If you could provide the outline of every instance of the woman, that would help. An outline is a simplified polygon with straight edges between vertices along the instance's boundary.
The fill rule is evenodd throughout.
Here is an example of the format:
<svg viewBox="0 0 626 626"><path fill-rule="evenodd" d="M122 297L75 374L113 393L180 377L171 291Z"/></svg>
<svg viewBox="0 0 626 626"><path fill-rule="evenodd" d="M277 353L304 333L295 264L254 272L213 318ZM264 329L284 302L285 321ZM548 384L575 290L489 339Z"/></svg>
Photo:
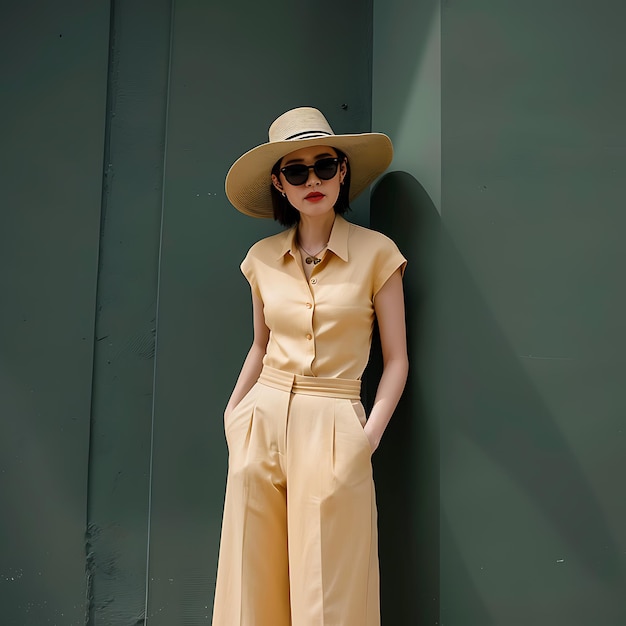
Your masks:
<svg viewBox="0 0 626 626"><path fill-rule="evenodd" d="M255 217L274 217L291 229L255 243L240 266L252 289L254 339L223 416L229 451L229 466L213 619L213 626L374 626L380 625L376 515L371 459L404 388L408 368L401 273L407 263L393 242L382 234L351 224L342 217L352 199L386 169L392 158L391 140L383 134L335 135L322 113L304 106L284 113L269 128L269 142L250 150L234 163L225 179L228 198L238 210ZM379 326L384 368L368 420L360 400L360 378L368 360L375 317Z"/></svg>

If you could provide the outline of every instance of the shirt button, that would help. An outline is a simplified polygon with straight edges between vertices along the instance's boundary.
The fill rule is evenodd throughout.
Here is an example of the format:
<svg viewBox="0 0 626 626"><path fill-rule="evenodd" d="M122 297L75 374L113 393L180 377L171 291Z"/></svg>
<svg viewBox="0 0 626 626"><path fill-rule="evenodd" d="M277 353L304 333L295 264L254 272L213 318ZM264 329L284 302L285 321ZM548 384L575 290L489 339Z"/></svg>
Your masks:
<svg viewBox="0 0 626 626"><path fill-rule="evenodd" d="M315 278L313 278L310 280L311 284L315 284L317 283L317 279Z"/></svg>
<svg viewBox="0 0 626 626"><path fill-rule="evenodd" d="M313 308L312 307L312 304L308 302L306 304L306 308L309 309Z"/></svg>
<svg viewBox="0 0 626 626"><path fill-rule="evenodd" d="M309 333L307 333L306 336L307 340L311 340L312 339L312 335Z"/></svg>

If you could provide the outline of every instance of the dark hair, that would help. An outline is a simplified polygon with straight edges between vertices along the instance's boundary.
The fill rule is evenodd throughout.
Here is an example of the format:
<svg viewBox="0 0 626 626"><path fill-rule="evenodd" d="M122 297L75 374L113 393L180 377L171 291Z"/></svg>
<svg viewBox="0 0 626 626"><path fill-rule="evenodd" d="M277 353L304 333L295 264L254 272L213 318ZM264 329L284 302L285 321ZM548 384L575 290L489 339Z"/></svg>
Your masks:
<svg viewBox="0 0 626 626"><path fill-rule="evenodd" d="M291 226L298 223L300 218L300 214L282 194L275 187L270 181L270 190L273 208L274 219L284 226ZM336 202L334 208L336 214L343 214L350 210L349 202L350 184L350 165L344 152L336 148L332 148L336 151L338 158L346 164L346 174ZM271 173L279 178L281 158L276 162L271 171Z"/></svg>

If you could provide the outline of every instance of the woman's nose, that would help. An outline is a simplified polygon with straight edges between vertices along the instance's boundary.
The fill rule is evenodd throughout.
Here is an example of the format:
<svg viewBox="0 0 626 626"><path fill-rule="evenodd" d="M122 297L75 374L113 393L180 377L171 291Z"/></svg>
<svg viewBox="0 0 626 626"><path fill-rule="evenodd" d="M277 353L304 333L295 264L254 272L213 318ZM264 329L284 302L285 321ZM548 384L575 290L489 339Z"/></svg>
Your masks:
<svg viewBox="0 0 626 626"><path fill-rule="evenodd" d="M321 184L321 179L318 177L313 168L309 169L308 177L306 183L306 185L314 185Z"/></svg>

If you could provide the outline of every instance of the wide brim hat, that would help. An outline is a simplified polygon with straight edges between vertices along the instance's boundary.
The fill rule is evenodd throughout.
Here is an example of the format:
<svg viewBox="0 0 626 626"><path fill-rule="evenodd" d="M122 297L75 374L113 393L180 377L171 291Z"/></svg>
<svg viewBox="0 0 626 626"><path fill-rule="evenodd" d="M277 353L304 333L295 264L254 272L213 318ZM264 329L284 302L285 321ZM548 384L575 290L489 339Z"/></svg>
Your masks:
<svg viewBox="0 0 626 626"><path fill-rule="evenodd" d="M271 182L271 169L280 158L298 149L313 145L326 145L340 150L347 155L350 166L350 202L354 199L388 168L393 156L392 142L387 135L380 133L368 133L336 135L321 112L313 107L300 107L288 111L276 119L269 128L269 141L246 152L231 166L226 176L225 187L227 198L241 213L260 218L273 218L273 210L270 188Z"/></svg>

